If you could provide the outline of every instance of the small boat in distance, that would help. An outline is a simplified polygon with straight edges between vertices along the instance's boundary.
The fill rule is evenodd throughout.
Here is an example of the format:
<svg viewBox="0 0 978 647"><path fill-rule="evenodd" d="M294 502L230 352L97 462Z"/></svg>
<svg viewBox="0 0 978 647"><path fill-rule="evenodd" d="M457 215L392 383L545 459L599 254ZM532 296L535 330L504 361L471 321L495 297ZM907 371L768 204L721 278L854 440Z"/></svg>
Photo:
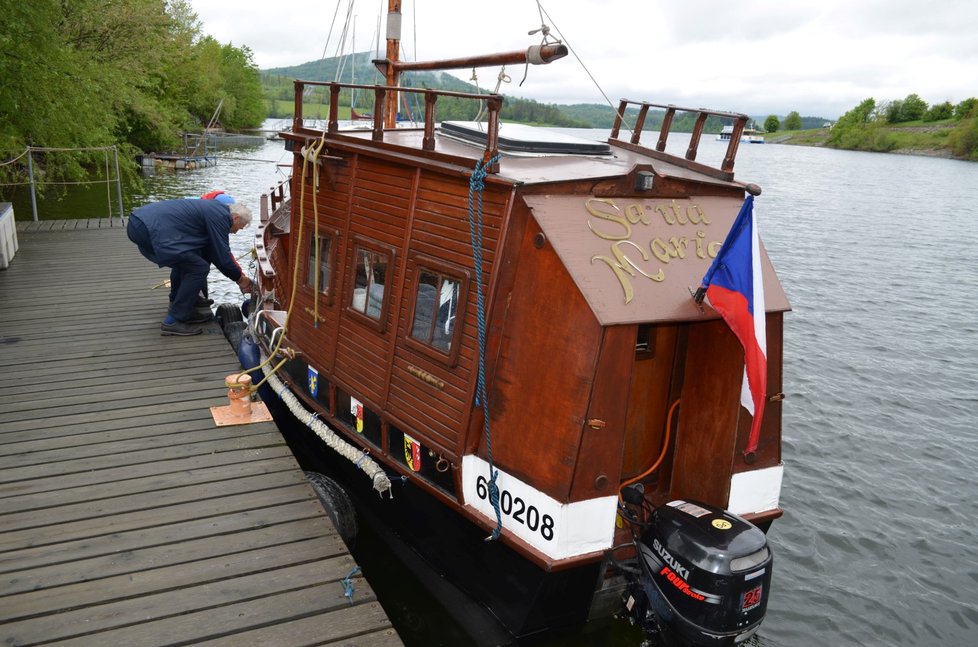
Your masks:
<svg viewBox="0 0 978 647"><path fill-rule="evenodd" d="M743 129L740 138L741 143L760 144L766 143L761 131L750 127ZM734 125L725 125L717 136L717 141L729 141L734 134Z"/></svg>
<svg viewBox="0 0 978 647"><path fill-rule="evenodd" d="M419 557L459 609L485 617L465 623L489 643L490 623L508 642L558 633L623 611L678 644L732 645L746 640L762 623L770 591L772 555L764 532L780 514L783 314L790 308L766 253L761 252L766 328L768 403L754 443L751 415L741 404L745 352L715 311L691 298L749 195L761 189L734 179L733 169L747 115L622 99L608 141L583 140L529 126L499 123L503 96L399 87L403 71L551 62L566 56L568 47L553 41L521 51L430 62L399 62L395 39L377 65L387 78L383 87L297 80L294 125L281 135L293 157L291 181L263 199L256 236L257 288L246 310L238 355L257 380L269 379L262 393L304 470L318 473L312 484L346 540L353 540L353 513L369 517ZM694 161L708 116L734 121L726 155L717 167ZM338 102L355 89L374 96L370 130L340 130ZM319 85L329 90L329 119L318 129L302 120L304 88ZM487 106L487 120L438 123L438 101L461 100ZM684 157L664 152L676 112L698 115ZM403 93L417 94L425 108L421 128L397 128L396 112ZM657 108L666 113L655 148L641 145L642 123Z"/></svg>

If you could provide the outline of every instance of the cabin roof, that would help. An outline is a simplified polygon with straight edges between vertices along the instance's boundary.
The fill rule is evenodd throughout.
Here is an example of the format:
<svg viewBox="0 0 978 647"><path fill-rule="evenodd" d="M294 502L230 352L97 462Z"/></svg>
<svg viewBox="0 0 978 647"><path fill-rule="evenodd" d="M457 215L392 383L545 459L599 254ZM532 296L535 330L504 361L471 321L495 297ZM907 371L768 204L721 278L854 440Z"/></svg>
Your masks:
<svg viewBox="0 0 978 647"><path fill-rule="evenodd" d="M743 204L740 199L708 196L683 199L603 198L575 195L530 195L523 199L601 325L716 319L718 315L707 304L701 309L694 303L690 290L695 291ZM762 248L766 308L768 312L787 311L790 306L766 253Z"/></svg>
<svg viewBox="0 0 978 647"><path fill-rule="evenodd" d="M534 184L620 177L640 165L653 168L658 176L719 186L743 188L743 183L723 180L669 161L619 146L610 146L611 154L588 155L559 153L526 155L510 154L503 151L499 164L499 177L517 184ZM462 142L456 137L438 132L433 153L470 159L472 168L481 160L484 152L484 144ZM422 156L423 129L399 128L384 131L384 146L412 149ZM374 145L371 129L340 130L339 137L359 140L368 145Z"/></svg>
<svg viewBox="0 0 978 647"><path fill-rule="evenodd" d="M517 123L500 123L498 137L499 150L504 154L517 155L587 155L608 156L613 153L609 144L591 139L586 139L547 128L540 128ZM484 124L477 122L446 121L442 123L439 129L441 134L484 147L488 137Z"/></svg>

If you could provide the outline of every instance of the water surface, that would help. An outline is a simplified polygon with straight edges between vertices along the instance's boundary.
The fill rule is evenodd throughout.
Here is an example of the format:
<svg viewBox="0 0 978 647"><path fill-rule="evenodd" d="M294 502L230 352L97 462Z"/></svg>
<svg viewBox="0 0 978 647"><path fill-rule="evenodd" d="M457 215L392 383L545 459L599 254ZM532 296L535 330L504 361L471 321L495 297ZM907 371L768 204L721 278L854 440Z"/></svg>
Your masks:
<svg viewBox="0 0 978 647"><path fill-rule="evenodd" d="M736 169L738 180L760 184L764 190L756 202L760 232L794 310L785 319L783 518L775 522L770 533L776 560L768 617L752 644L768 646L847 645L877 646L978 645L978 484L978 319L974 304L978 290L978 164L941 159L765 144L741 146ZM217 167L186 173L160 173L146 184L145 193L127 195L127 206L162 198L196 196L215 188L225 189L257 210L257 197L283 177L275 164L291 161L279 141L223 155ZM439 611L404 586L406 575L394 572L395 584L378 582L395 596L382 601L409 645L457 644L453 631L439 636ZM587 630L560 645L637 645L635 635L615 626ZM704 138L698 160L717 164L726 146ZM212 293L237 301L234 285L212 272ZM244 233L232 238L236 253L246 252L252 237ZM367 575L373 580L394 568L386 565ZM673 144L685 150L685 140L678 134Z"/></svg>

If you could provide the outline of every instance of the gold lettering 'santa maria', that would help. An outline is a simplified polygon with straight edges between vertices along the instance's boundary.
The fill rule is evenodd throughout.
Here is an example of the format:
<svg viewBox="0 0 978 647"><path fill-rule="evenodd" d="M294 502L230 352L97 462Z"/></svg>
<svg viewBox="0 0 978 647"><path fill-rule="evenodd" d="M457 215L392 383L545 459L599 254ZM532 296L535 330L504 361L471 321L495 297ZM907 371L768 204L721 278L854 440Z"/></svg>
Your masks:
<svg viewBox="0 0 978 647"><path fill-rule="evenodd" d="M590 216L587 221L588 228L597 237L610 243L609 254L595 254L591 259L592 264L599 261L609 268L622 287L625 305L634 299L634 289L631 279L641 276L658 283L666 279L665 266L672 262L681 261L693 256L699 259L715 258L723 242L706 240L706 232L700 228L711 225L710 219L699 205L691 204L684 207L674 199L669 204L648 205L640 203L630 203L621 208L612 198L589 198L584 206ZM671 235L666 228L681 227L688 231Z"/></svg>

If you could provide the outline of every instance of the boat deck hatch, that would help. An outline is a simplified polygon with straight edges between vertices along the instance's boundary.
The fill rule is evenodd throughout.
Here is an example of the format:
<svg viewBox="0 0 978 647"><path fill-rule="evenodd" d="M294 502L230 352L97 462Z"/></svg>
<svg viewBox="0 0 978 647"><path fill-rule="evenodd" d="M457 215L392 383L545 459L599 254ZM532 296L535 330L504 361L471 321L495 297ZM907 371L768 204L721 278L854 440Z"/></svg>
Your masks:
<svg viewBox="0 0 978 647"><path fill-rule="evenodd" d="M604 142L590 140L562 133L549 129L513 123L501 123L499 129L498 147L501 152L533 154L590 155L611 156L611 146ZM485 147L487 135L484 124L477 122L446 121L440 124L441 134Z"/></svg>

